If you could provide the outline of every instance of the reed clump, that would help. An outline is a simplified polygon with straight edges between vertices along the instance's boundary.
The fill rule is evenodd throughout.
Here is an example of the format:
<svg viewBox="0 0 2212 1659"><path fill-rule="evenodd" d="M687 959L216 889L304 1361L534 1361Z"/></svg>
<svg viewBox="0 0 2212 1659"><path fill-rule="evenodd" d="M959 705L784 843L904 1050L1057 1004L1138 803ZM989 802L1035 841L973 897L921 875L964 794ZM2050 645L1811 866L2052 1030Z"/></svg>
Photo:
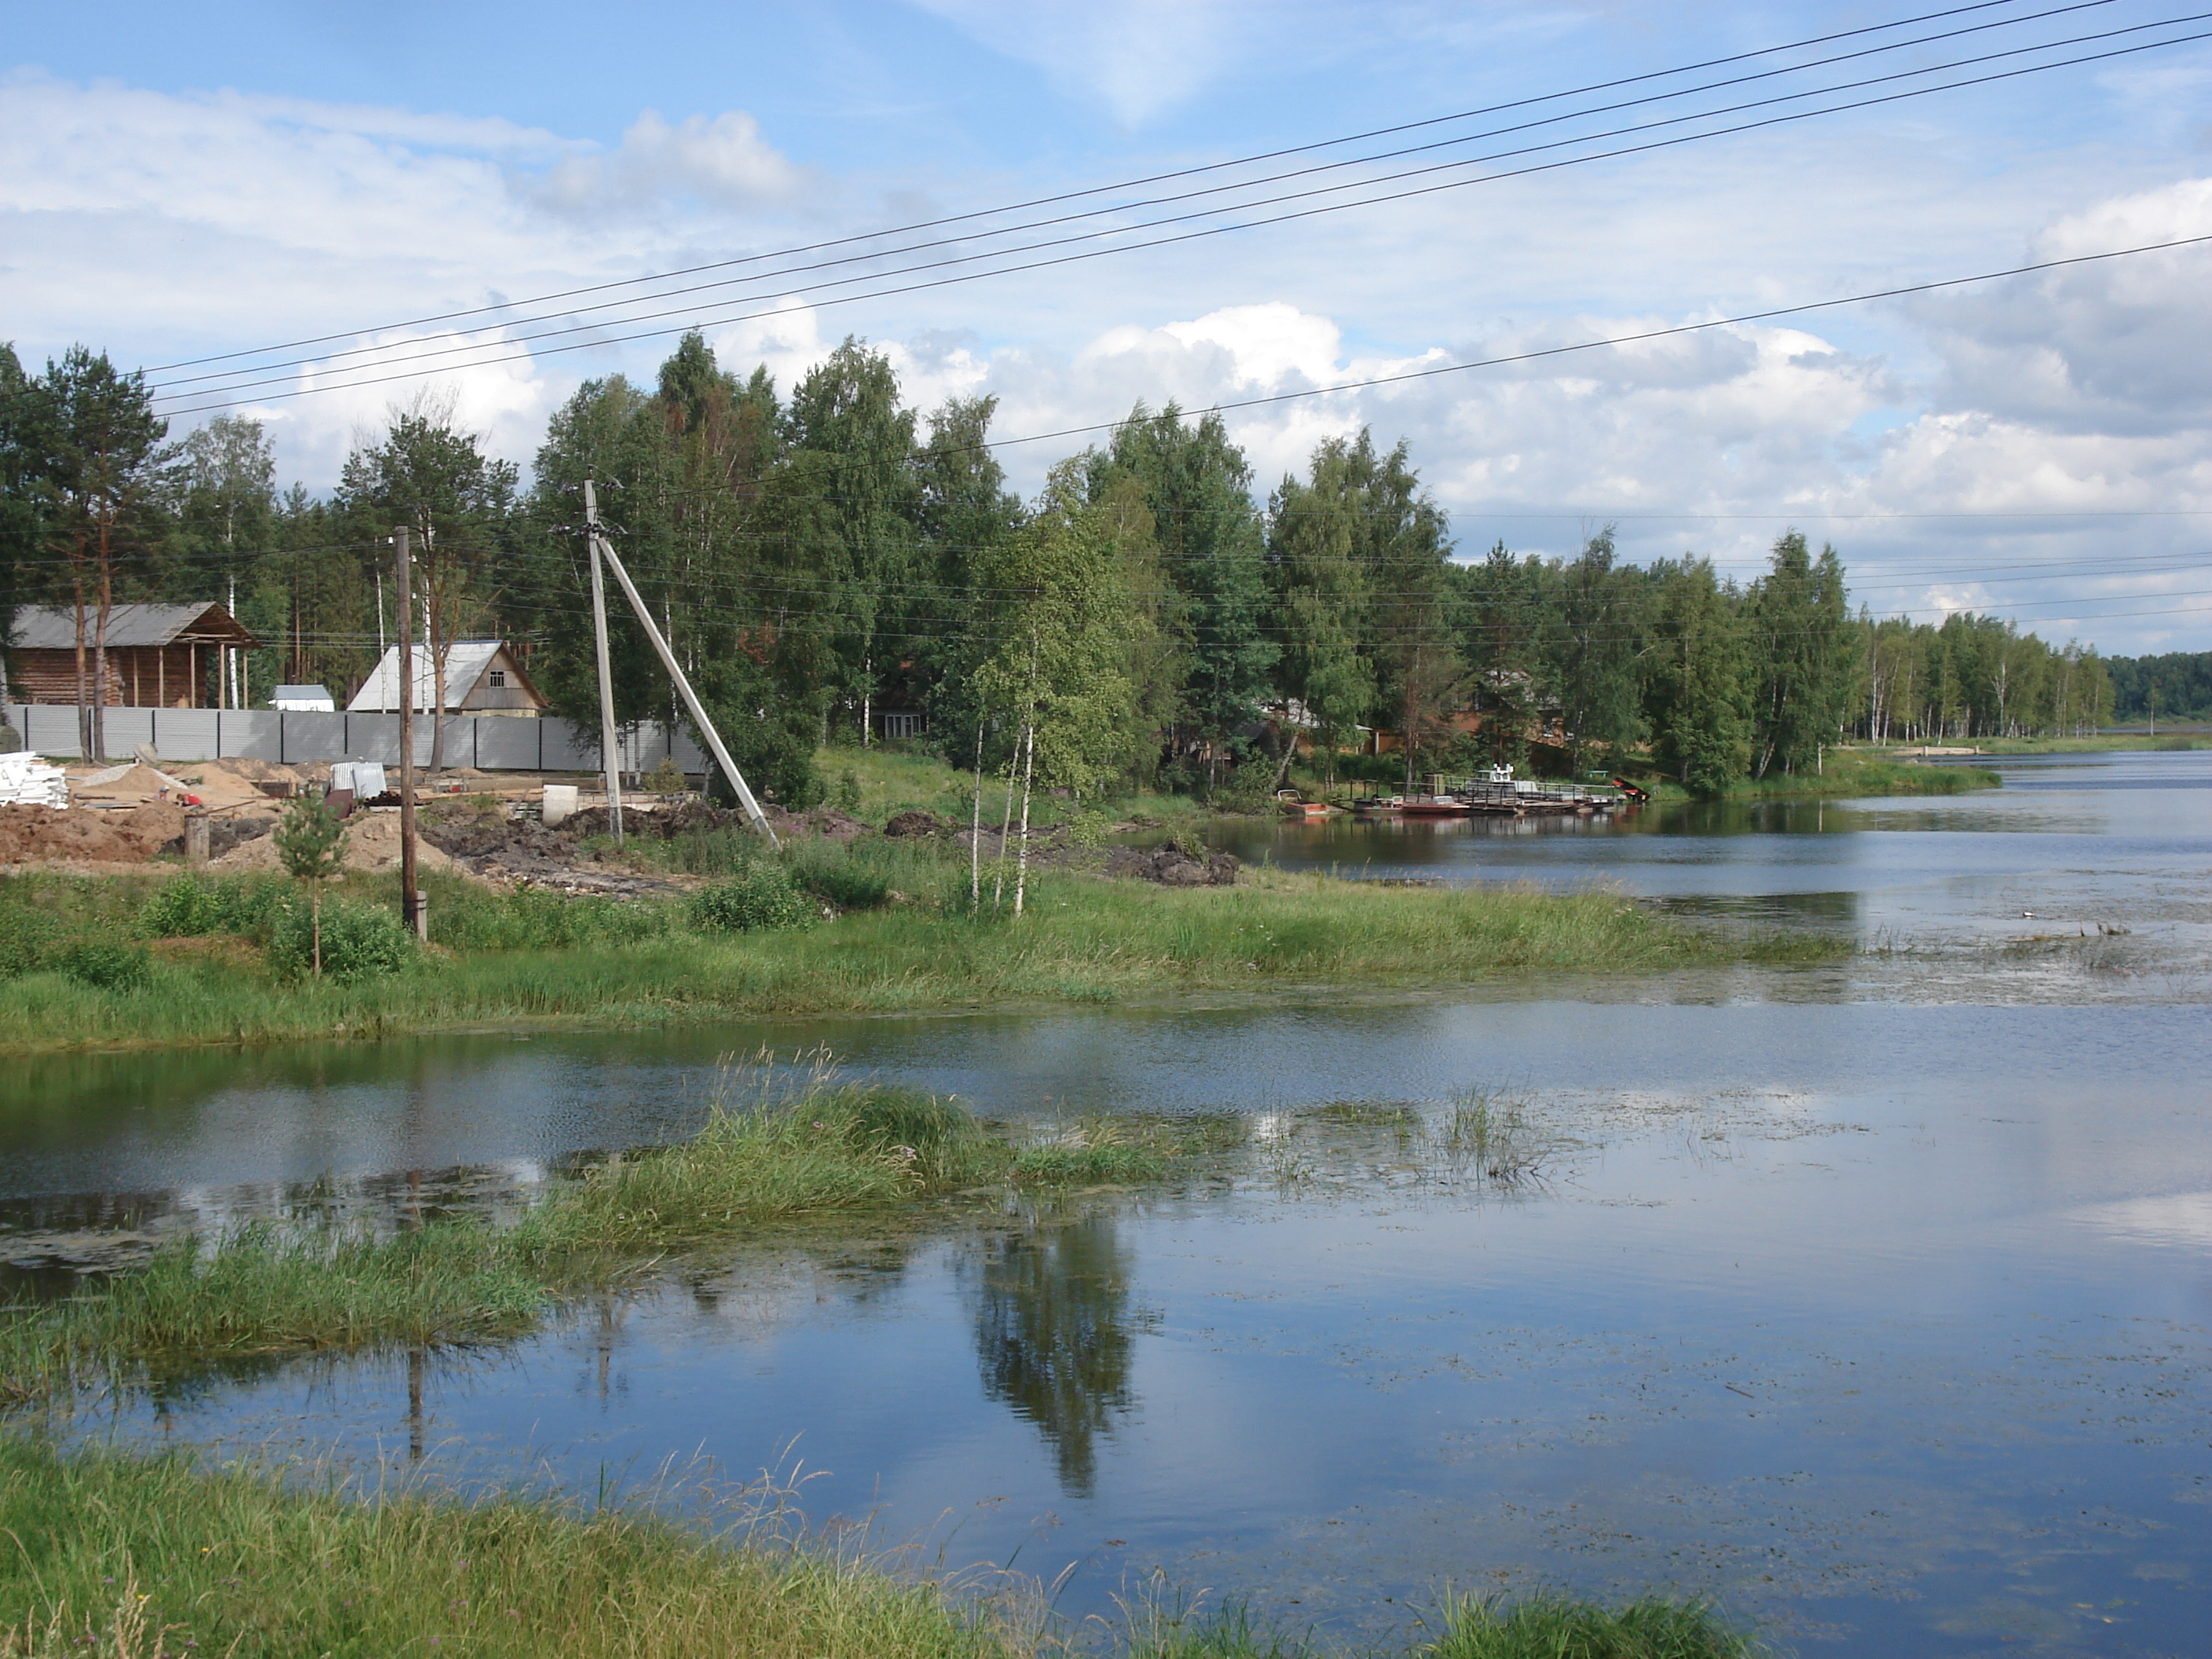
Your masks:
<svg viewBox="0 0 2212 1659"><path fill-rule="evenodd" d="M1062 1140L1018 1147L951 1099L893 1085L837 1084L818 1078L781 1097L763 1083L758 1100L741 1108L720 1100L702 1130L684 1141L608 1159L537 1206L510 1237L513 1248L536 1260L577 1250L665 1250L705 1243L782 1217L886 1206L994 1182L1046 1185L1157 1180L1169 1167L1164 1150L1103 1126Z"/></svg>
<svg viewBox="0 0 2212 1659"><path fill-rule="evenodd" d="M210 1243L184 1237L158 1248L143 1266L94 1279L77 1296L0 1311L0 1403L29 1403L87 1383L258 1358L378 1346L439 1346L497 1340L531 1329L548 1306L549 1288L487 1226L443 1221L381 1239L354 1231L293 1231L253 1223Z"/></svg>

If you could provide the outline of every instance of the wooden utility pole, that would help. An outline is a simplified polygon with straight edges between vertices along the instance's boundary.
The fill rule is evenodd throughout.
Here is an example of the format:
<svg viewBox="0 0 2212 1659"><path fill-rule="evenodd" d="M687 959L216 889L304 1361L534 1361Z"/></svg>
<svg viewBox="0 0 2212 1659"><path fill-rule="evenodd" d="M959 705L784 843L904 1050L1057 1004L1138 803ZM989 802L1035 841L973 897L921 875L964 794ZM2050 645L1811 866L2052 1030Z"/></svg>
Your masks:
<svg viewBox="0 0 2212 1659"><path fill-rule="evenodd" d="M427 916L417 886L413 744L413 629L410 603L410 562L408 526L401 526L395 530L395 581L399 626L397 668L399 683L399 775L403 921L427 943Z"/></svg>
<svg viewBox="0 0 2212 1659"><path fill-rule="evenodd" d="M597 512L594 482L587 478L583 486L589 556L602 735L602 757L611 833L617 846L623 842L624 834L619 775L619 746L615 721L602 558L599 550L603 538Z"/></svg>
<svg viewBox="0 0 2212 1659"><path fill-rule="evenodd" d="M614 574L714 757L730 780L750 820L773 848L780 847L778 838L727 750L619 558L594 524L591 532L596 548Z"/></svg>

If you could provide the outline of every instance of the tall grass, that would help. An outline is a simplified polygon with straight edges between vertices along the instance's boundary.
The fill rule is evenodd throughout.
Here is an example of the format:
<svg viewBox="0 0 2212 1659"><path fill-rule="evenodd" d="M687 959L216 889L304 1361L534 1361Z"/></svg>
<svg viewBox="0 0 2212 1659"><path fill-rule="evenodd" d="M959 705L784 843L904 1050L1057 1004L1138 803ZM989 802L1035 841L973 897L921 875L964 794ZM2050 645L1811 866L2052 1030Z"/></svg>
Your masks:
<svg viewBox="0 0 2212 1659"><path fill-rule="evenodd" d="M181 1455L143 1458L89 1448L63 1454L45 1444L0 1437L0 1653L51 1659L94 1651L113 1659L179 1659L187 1652L255 1659L390 1659L396 1655L466 1654L485 1659L703 1659L731 1655L789 1656L789 1659L995 1659L1024 1649L1008 1623L863 1559L805 1547L758 1522L721 1540L648 1513L509 1496L455 1503L420 1492L363 1492L249 1468L206 1468Z"/></svg>

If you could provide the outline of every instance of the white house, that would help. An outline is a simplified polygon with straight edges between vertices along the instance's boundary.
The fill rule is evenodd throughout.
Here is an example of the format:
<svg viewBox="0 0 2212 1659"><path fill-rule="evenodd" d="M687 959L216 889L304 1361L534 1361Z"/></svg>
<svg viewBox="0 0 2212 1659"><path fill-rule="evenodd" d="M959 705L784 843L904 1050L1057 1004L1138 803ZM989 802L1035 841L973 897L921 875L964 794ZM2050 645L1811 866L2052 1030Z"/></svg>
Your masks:
<svg viewBox="0 0 2212 1659"><path fill-rule="evenodd" d="M538 715L548 706L502 641L455 641L447 647L445 714ZM349 713L397 713L399 709L398 651L397 646L388 648L374 671L348 705ZM435 703L435 679L429 648L422 645L413 652L414 709L429 713Z"/></svg>

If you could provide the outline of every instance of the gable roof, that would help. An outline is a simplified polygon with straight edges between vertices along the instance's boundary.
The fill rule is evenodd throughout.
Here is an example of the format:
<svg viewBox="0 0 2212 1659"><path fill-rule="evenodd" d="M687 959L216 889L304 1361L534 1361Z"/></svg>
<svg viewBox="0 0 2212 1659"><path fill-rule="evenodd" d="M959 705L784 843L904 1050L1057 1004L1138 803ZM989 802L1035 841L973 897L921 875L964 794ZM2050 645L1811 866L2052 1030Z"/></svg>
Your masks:
<svg viewBox="0 0 2212 1659"><path fill-rule="evenodd" d="M199 604L118 603L111 607L106 641L110 649L167 646L185 641L253 647L259 642L220 605L212 602ZM40 650L74 649L77 639L75 608L37 609L26 607L16 613L12 648ZM85 615L85 641L89 648L97 633L97 612L88 605Z"/></svg>
<svg viewBox="0 0 2212 1659"><path fill-rule="evenodd" d="M542 708L545 702L500 640L451 641L446 651L447 710L459 709L495 661L514 677L514 684ZM398 712L398 647L389 647L376 667L346 707L349 712ZM435 704L435 680L430 651L423 645L413 653L414 708L427 713Z"/></svg>

